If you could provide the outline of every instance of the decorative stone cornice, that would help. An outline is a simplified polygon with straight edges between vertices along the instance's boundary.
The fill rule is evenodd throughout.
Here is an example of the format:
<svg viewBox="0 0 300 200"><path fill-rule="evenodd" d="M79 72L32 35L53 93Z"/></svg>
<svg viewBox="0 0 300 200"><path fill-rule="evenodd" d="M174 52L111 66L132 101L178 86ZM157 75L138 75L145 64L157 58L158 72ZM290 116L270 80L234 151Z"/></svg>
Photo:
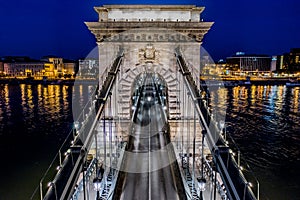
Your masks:
<svg viewBox="0 0 300 200"><path fill-rule="evenodd" d="M110 10L116 9L121 10L135 9L136 10L144 10L148 9L164 11L172 10L172 11L176 10L183 11L195 11L199 13L200 14L204 11L205 7L197 7L194 5L104 5L101 7L94 7L95 11L98 13L103 12L103 11L107 12Z"/></svg>
<svg viewBox="0 0 300 200"><path fill-rule="evenodd" d="M158 30L163 29L174 32L177 32L189 37L190 37L198 42L202 41L203 37L208 31L213 24L213 22L161 22L153 21L145 22L137 21L139 22L125 21L108 21L104 22L85 22L91 32L96 36L98 43L106 39L121 33L127 31L135 29L145 29L149 28L153 30ZM155 41L160 41L159 39Z"/></svg>
<svg viewBox="0 0 300 200"><path fill-rule="evenodd" d="M120 42L141 41L169 42L180 41L194 41L201 42L204 36L212 26L214 22L203 22L200 18L200 14L204 9L204 7L197 7L194 5L103 5L105 6L95 8L99 15L99 22L85 22L91 32L96 36L97 42L108 41ZM139 30L133 34L132 30ZM164 32L168 32L168 34L163 34ZM139 33L141 32L147 32L145 33Z"/></svg>

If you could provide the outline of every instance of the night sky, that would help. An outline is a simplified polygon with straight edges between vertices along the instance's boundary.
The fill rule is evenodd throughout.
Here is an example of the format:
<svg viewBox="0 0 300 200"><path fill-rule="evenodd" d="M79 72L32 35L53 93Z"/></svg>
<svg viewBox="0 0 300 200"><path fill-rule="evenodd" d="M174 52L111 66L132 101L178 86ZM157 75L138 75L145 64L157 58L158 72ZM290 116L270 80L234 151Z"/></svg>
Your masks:
<svg viewBox="0 0 300 200"><path fill-rule="evenodd" d="M96 46L94 37L89 31L83 22L86 21L97 21L98 17L92 7L107 4L124 4L124 1L118 0L53 0L49 1L37 0L30 0L26 1L22 0L1 0L0 7L0 56L13 55L26 55L35 58L39 58L45 55L56 55L71 59L76 59L84 57ZM193 0L159 1L155 0L147 1L127 0L127 4L175 4L192 4L207 7L202 15L205 21L214 21L215 23L210 31L205 37L203 45L212 56L216 60L230 56L237 51L244 51L250 54L260 54L275 55L289 52L290 48L300 47L300 1L296 0L253 0L249 1L235 0L209 0L197 1Z"/></svg>

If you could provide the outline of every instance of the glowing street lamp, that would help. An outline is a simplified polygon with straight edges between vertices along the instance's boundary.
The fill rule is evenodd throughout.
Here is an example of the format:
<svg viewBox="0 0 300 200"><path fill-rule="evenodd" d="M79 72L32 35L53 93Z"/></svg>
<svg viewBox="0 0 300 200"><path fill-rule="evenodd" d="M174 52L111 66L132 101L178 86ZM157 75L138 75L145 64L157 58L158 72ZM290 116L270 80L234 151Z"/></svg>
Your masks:
<svg viewBox="0 0 300 200"><path fill-rule="evenodd" d="M244 192L243 199L244 200L245 200L246 196L246 191L247 187L252 187L253 186L251 182L245 182Z"/></svg>
<svg viewBox="0 0 300 200"><path fill-rule="evenodd" d="M79 122L77 121L75 121L73 127L73 137L75 140L76 133L78 130L79 126Z"/></svg>
<svg viewBox="0 0 300 200"><path fill-rule="evenodd" d="M75 121L74 124L75 129L78 129L79 127L79 122L77 121Z"/></svg>
<svg viewBox="0 0 300 200"><path fill-rule="evenodd" d="M221 120L219 123L219 125L222 133L223 131L224 128L224 139L226 142L226 125L225 121Z"/></svg>

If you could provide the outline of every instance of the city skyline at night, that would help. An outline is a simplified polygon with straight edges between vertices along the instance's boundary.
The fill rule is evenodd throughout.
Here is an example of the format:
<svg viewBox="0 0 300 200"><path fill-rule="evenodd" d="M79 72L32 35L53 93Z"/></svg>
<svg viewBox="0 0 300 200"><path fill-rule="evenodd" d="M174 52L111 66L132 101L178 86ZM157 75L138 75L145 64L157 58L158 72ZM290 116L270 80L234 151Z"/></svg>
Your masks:
<svg viewBox="0 0 300 200"><path fill-rule="evenodd" d="M92 8L103 4L121 4L121 1L98 1L94 0L90 1L67 1L63 2L57 1L40 2L40 1L23 2L15 0L3 2L0 11L1 20L0 42L1 46L0 51L1 56L13 55L20 56L27 55L34 58L39 58L45 55L56 55L67 58L74 59L78 59L84 57L96 46L94 39L83 22L87 21L92 21L97 19L97 15ZM291 48L300 47L300 39L297 35L300 30L300 26L297 26L300 13L299 10L299 2L292 0L285 1L281 0L263 2L255 0L248 4L235 1L210 1L206 0L198 2L192 0L184 1L161 2L152 0L144 3L149 4L194 4L198 6L204 6L205 10L201 15L204 21L215 21L214 25L203 41L203 47L210 53L214 60L218 60L234 54L237 51L243 51L247 53L252 53L272 55L279 55L289 51ZM131 0L126 4L141 4L137 1Z"/></svg>
<svg viewBox="0 0 300 200"><path fill-rule="evenodd" d="M119 0L88 0L40 1L34 0L27 2L13 0L0 5L0 143L1 156L4 163L0 171L0 197L6 199L113 199L117 200L138 199L169 199L173 200L198 199L247 199L251 200L268 199L293 199L300 195L299 185L300 171L300 41L299 34L300 3L294 0L254 1L248 2L215 0L211 1L179 0L164 2L153 0L142 2L131 0L124 3Z"/></svg>

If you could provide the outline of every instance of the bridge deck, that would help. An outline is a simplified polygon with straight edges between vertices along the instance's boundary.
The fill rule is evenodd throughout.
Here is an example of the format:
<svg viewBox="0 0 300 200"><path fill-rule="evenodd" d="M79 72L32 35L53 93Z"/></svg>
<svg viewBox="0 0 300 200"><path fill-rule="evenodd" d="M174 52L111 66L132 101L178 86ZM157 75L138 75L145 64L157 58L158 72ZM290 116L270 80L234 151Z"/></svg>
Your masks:
<svg viewBox="0 0 300 200"><path fill-rule="evenodd" d="M183 184L178 170L177 163L171 160L173 152L168 146L170 145L170 138L167 126L167 122L164 117L164 111L161 105L157 103L154 103L155 99L150 100L146 97L142 100L149 101L137 107L137 114L134 120L131 135L130 135L126 154L125 154L114 195L113 199L137 199L141 200L162 199L170 199L174 200L179 199L187 199L185 195Z"/></svg>

